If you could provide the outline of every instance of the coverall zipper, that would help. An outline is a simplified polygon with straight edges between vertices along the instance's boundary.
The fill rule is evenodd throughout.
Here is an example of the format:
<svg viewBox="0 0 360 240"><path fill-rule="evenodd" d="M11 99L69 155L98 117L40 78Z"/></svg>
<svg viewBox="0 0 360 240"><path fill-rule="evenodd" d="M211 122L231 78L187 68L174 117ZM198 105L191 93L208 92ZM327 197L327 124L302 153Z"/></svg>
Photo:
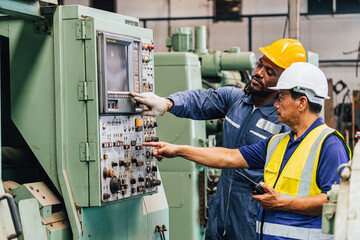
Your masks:
<svg viewBox="0 0 360 240"><path fill-rule="evenodd" d="M225 216L224 223L224 229L223 236L227 235L226 234L226 226L228 214L229 207L230 203L231 187L233 179L233 175L235 171L232 171L231 177L230 180L230 184L228 194L228 199L227 203ZM250 115L246 121L246 122L241 125L245 126L247 125L247 124L250 120L254 112L258 109L258 108L253 111L252 111ZM240 135L238 139L242 139L243 134L244 136L244 131L241 131ZM239 146L240 144L238 143L237 145Z"/></svg>

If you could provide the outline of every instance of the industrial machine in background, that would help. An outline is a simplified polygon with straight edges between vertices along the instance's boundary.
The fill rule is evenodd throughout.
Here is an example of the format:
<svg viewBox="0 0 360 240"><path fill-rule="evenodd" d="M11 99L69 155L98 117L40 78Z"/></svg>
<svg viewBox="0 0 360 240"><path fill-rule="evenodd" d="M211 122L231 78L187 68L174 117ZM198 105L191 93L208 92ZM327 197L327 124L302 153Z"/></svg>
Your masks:
<svg viewBox="0 0 360 240"><path fill-rule="evenodd" d="M360 229L359 230L360 220L360 210L358 202L360 198L360 194L358 190L360 181L360 143L358 142L355 146L352 159L349 163L341 165L338 170L338 172L341 178L341 182L337 184L334 184L328 194L329 203L323 205L322 220L322 231L325 233L334 234L334 240L352 240L359 239ZM357 132L355 137L360 138L360 132Z"/></svg>
<svg viewBox="0 0 360 240"><path fill-rule="evenodd" d="M192 28L175 28L172 37L167 40L167 46L172 46L174 52L155 53L155 91L157 95L166 97L173 93L190 89L212 88L216 89L221 86L241 86L241 75L239 71L253 70L257 61L253 52L240 52L240 48L233 48L226 52L216 51L210 52L206 47L206 26L196 26L195 31L195 48L193 52L192 43ZM215 193L220 171L202 166L180 158L176 158L161 162L159 166L169 206L171 231L170 238L174 240L182 239L195 240L204 238L207 215L208 201L210 194ZM216 140L221 139L222 121L218 119L207 121L199 121L178 118L170 114L157 118L160 126L157 133L161 140L176 144L185 144L195 146L216 146Z"/></svg>
<svg viewBox="0 0 360 240"><path fill-rule="evenodd" d="M157 123L154 118L140 116L145 107L137 104L129 95L129 91L140 93L154 90L154 44L151 30L140 28L138 19L81 6L59 6L39 7L38 1L24 1L6 0L0 3L1 12L7 14L0 17L2 122L2 177L4 188L0 184L0 196L4 191L14 197L19 213L22 229L21 239L161 239L168 238L169 216L168 207L156 161L151 152L151 148L142 146L143 141L157 141L156 131ZM0 202L0 239L5 239L19 229L12 227L6 200Z"/></svg>

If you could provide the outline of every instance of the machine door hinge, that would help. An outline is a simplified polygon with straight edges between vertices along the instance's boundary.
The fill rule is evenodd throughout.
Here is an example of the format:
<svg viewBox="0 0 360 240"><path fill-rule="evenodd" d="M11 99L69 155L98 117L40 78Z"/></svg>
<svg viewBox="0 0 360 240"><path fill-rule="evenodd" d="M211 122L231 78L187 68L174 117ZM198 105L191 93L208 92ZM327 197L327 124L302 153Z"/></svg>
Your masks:
<svg viewBox="0 0 360 240"><path fill-rule="evenodd" d="M95 146L96 148L96 144L94 143L83 142L81 143L80 144L80 161L83 162L91 162L95 161L96 157L95 155L96 151Z"/></svg>
<svg viewBox="0 0 360 240"><path fill-rule="evenodd" d="M92 39L93 33L92 23L93 23L92 19L91 18L89 19L83 19L79 20L76 24L76 32L77 40L87 40Z"/></svg>
<svg viewBox="0 0 360 240"><path fill-rule="evenodd" d="M94 90L95 90L94 86L94 82L88 81L83 81L78 83L78 100L81 101L93 100L94 98Z"/></svg>

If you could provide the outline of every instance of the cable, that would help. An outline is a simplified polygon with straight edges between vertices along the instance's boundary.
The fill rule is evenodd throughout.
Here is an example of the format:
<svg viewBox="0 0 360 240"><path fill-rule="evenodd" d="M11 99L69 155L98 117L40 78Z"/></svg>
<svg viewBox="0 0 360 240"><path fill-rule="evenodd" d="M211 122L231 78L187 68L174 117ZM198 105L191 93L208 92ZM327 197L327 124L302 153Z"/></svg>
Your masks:
<svg viewBox="0 0 360 240"><path fill-rule="evenodd" d="M210 88L214 89L215 91L216 89L216 87L208 81L204 79L202 79L202 83L209 87Z"/></svg>
<svg viewBox="0 0 360 240"><path fill-rule="evenodd" d="M161 240L165 240L165 236L163 235L163 231L161 230L160 229L159 233Z"/></svg>

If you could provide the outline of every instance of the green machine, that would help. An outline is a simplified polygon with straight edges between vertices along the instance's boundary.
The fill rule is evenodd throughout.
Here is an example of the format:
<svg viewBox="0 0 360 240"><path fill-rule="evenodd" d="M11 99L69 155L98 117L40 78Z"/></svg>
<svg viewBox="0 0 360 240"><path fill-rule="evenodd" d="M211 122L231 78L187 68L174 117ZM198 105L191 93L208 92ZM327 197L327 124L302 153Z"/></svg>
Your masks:
<svg viewBox="0 0 360 240"><path fill-rule="evenodd" d="M240 78L240 71L254 69L256 60L254 53L250 52L240 52L240 48L233 48L228 52L215 51L210 54L206 46L206 26L196 26L195 31L195 49L192 53L192 28L174 28L173 36L167 39L167 46L172 46L175 52L155 53L155 62L156 94L160 96L168 96L175 92L191 89L202 89L205 82L205 88L229 85L235 85ZM186 239L195 240L204 238L207 215L208 196L215 191L219 175L214 174L215 170L178 158L165 160L159 165L169 206L171 231L170 238L174 240ZM218 130L217 118L209 122L178 118L171 114L167 114L157 119L161 127L157 133L161 140L176 144L185 144L195 146L215 146L215 136L207 133L218 132L222 130L222 124Z"/></svg>
<svg viewBox="0 0 360 240"><path fill-rule="evenodd" d="M40 6L38 1L2 0L0 4L0 16L2 124L2 180L0 194L6 192L14 197L19 213L22 229L21 239L169 239L169 211L156 160L151 154L152 148L142 146L143 141L157 141L156 132L157 123L154 118L141 116L144 106L138 105L129 95L129 91L139 92L154 91L154 44L151 30L140 28L138 19L81 6ZM5 201L0 201L0 240L15 232Z"/></svg>

